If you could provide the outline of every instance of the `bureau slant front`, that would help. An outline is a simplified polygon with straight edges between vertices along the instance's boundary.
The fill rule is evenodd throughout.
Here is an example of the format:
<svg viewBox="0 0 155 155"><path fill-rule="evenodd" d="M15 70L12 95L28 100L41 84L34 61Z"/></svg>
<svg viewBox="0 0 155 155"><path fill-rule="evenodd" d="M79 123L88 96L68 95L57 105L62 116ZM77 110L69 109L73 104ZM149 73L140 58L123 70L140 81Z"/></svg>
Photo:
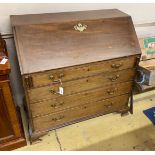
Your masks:
<svg viewBox="0 0 155 155"><path fill-rule="evenodd" d="M116 112L123 114L128 112L132 112L132 98L129 100L132 95L132 88L137 67L141 54L139 45L133 24L130 16L116 9L110 10L99 10L74 12L58 13L23 15L15 15L11 16L11 22L12 24L20 70L22 76L24 89L26 98L26 103L29 121L30 136L33 140L51 130L67 125L84 120L105 114Z"/></svg>

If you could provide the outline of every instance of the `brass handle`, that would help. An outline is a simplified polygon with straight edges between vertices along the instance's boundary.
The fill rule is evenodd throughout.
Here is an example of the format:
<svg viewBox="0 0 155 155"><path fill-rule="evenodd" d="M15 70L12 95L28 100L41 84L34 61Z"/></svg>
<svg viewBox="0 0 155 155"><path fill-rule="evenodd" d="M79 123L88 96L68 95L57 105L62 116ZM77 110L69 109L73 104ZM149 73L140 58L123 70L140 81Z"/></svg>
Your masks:
<svg viewBox="0 0 155 155"><path fill-rule="evenodd" d="M113 103L111 102L108 104L103 105L107 108L109 108L113 106Z"/></svg>
<svg viewBox="0 0 155 155"><path fill-rule="evenodd" d="M56 90L51 89L50 92L53 94L59 94L59 92L54 91Z"/></svg>
<svg viewBox="0 0 155 155"><path fill-rule="evenodd" d="M52 75L49 76L49 77L52 81L54 83L60 83L60 79L54 79L56 78Z"/></svg>
<svg viewBox="0 0 155 155"><path fill-rule="evenodd" d="M109 78L112 82L116 81L120 76L119 75L115 75L115 76Z"/></svg>
<svg viewBox="0 0 155 155"><path fill-rule="evenodd" d="M49 79L53 81L55 79L53 75L51 75L50 74Z"/></svg>
<svg viewBox="0 0 155 155"><path fill-rule="evenodd" d="M108 90L107 93L110 95L112 95L116 92L117 88L116 88L112 90Z"/></svg>
<svg viewBox="0 0 155 155"><path fill-rule="evenodd" d="M61 106L65 103L62 101L63 102L56 103L51 105L52 108L57 108L55 107Z"/></svg>
<svg viewBox="0 0 155 155"><path fill-rule="evenodd" d="M64 73L60 73L58 77L61 78L65 77L64 76Z"/></svg>
<svg viewBox="0 0 155 155"><path fill-rule="evenodd" d="M56 122L57 121L61 121L64 117L64 115L60 115L60 116L52 118L53 119L51 120Z"/></svg>
<svg viewBox="0 0 155 155"><path fill-rule="evenodd" d="M53 83L60 83L60 79L56 80L53 80Z"/></svg>
<svg viewBox="0 0 155 155"><path fill-rule="evenodd" d="M112 64L111 67L116 69L120 68L123 64L121 63L117 64Z"/></svg>
<svg viewBox="0 0 155 155"><path fill-rule="evenodd" d="M59 83L63 80L60 79L64 77L64 74L62 73L61 72L58 76L59 79L57 79L52 75L49 76L49 77L52 81L54 83Z"/></svg>

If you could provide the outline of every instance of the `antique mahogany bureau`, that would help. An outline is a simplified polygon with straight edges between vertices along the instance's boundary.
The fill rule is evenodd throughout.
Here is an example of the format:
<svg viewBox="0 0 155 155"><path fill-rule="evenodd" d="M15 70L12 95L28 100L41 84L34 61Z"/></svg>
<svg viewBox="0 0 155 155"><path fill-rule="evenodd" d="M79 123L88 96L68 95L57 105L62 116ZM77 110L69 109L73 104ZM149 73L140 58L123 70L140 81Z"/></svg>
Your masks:
<svg viewBox="0 0 155 155"><path fill-rule="evenodd" d="M32 140L52 129L55 129L76 122L101 115L113 112L123 113L132 112L132 106L128 102L131 95L132 87L141 52L132 21L130 16L116 9L109 10L99 10L74 12L58 13L23 15L15 15L11 16L11 21L13 29L18 58L26 97L29 120L30 135Z"/></svg>
<svg viewBox="0 0 155 155"><path fill-rule="evenodd" d="M10 150L18 148L26 145L26 140L25 140L22 128L22 125L20 124L20 120L18 116L17 109L14 103L10 85L9 75L10 73L10 64L8 60L5 64L0 63L0 151L5 150ZM5 41L1 38L1 34L0 37L0 61L1 63L4 57L8 56L7 50L6 49L6 45Z"/></svg>

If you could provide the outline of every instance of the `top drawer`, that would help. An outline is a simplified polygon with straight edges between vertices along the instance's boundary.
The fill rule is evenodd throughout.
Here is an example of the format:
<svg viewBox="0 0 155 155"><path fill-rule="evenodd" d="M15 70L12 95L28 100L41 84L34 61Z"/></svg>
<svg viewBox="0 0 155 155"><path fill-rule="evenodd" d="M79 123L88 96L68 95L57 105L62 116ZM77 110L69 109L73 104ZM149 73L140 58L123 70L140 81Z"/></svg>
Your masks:
<svg viewBox="0 0 155 155"><path fill-rule="evenodd" d="M33 88L41 86L43 86L59 82L60 78L62 82L63 82L71 80L89 76L97 74L104 72L111 72L115 71L129 68L133 68L135 66L137 57L135 56L131 56L129 57L121 58L110 60L103 61L99 62L89 63L91 64L86 64L78 66L74 66L65 68L57 69L49 71L41 72L32 74L29 76L25 76L25 81L28 88L33 87Z"/></svg>

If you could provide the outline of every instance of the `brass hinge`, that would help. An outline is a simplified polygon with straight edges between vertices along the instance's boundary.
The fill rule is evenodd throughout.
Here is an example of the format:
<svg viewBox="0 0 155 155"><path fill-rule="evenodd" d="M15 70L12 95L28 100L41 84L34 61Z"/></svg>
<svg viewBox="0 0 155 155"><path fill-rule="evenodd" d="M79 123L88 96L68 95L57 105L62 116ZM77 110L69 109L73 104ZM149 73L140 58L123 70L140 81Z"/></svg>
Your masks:
<svg viewBox="0 0 155 155"><path fill-rule="evenodd" d="M138 67L140 60L141 56L137 56L136 59L136 67Z"/></svg>
<svg viewBox="0 0 155 155"><path fill-rule="evenodd" d="M27 88L32 88L33 86L33 80L31 76L30 75L26 75L28 76L25 76L25 84Z"/></svg>

